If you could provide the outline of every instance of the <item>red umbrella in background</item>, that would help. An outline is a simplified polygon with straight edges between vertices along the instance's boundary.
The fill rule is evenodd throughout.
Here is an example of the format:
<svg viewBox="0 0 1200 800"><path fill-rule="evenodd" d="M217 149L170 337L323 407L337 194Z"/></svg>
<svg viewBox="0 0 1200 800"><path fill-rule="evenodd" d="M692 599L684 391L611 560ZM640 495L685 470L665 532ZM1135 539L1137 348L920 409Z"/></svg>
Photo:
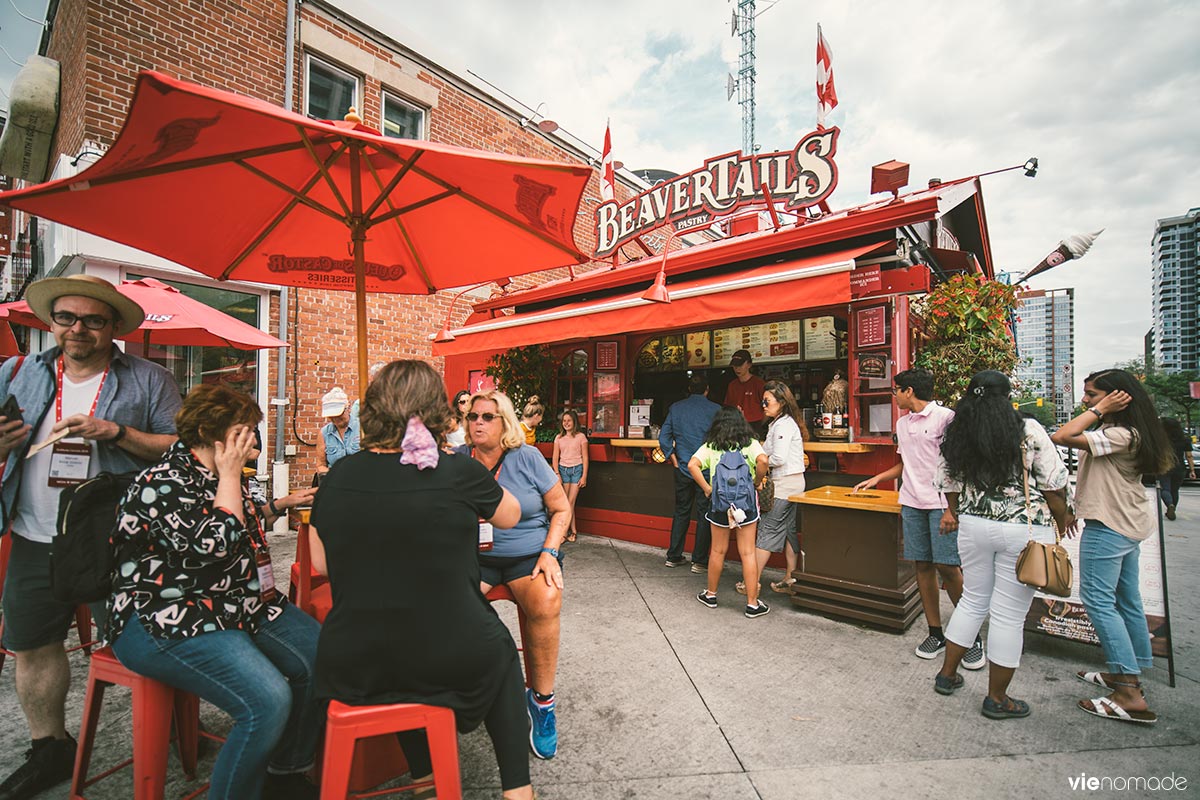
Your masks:
<svg viewBox="0 0 1200 800"><path fill-rule="evenodd" d="M0 195L0 203L159 255L216 278L356 292L360 391L365 390L367 365L366 292L423 294L585 261L572 240L579 203L592 170L587 166L528 159L427 142L385 137L357 123L316 121L252 98L191 84L152 72L141 73L124 128L106 154L80 175Z"/></svg>
<svg viewBox="0 0 1200 800"><path fill-rule="evenodd" d="M9 323L4 322L0 324L0 357L6 358L22 354Z"/></svg>
<svg viewBox="0 0 1200 800"><path fill-rule="evenodd" d="M244 350L252 350L287 347L285 342L229 315L186 296L177 289L153 278L123 282L116 290L137 303L146 312L146 319L138 329L119 339L143 343L143 353L148 352L151 339L156 345L203 346L226 346ZM24 300L0 305L0 318L12 323L45 330L50 328L36 316Z"/></svg>

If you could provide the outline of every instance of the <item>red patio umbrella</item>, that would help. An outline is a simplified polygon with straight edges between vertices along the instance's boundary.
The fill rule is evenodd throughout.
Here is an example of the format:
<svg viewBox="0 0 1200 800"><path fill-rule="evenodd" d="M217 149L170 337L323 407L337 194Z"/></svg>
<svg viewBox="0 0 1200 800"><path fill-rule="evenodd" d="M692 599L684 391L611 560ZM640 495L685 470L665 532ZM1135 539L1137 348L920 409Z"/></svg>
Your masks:
<svg viewBox="0 0 1200 800"><path fill-rule="evenodd" d="M21 355L20 349L17 343L10 324L6 322L0 322L0 357L6 358L12 356Z"/></svg>
<svg viewBox="0 0 1200 800"><path fill-rule="evenodd" d="M119 339L143 344L143 352L148 352L151 338L156 345L201 346L227 346L244 350L251 350L286 347L285 342L229 315L186 296L177 289L153 278L122 282L117 288L119 292L140 305L147 315L140 328ZM48 326L37 317L25 300L0 305L0 318L12 323L47 330Z"/></svg>
<svg viewBox="0 0 1200 800"><path fill-rule="evenodd" d="M0 203L169 258L212 277L356 292L360 388L366 388L367 349L365 291L424 294L587 260L574 245L573 230L581 197L592 170L586 166L529 159L427 142L385 137L357 123L316 121L252 98L187 83L153 72L141 73L124 128L104 157L78 176L1 194Z"/></svg>

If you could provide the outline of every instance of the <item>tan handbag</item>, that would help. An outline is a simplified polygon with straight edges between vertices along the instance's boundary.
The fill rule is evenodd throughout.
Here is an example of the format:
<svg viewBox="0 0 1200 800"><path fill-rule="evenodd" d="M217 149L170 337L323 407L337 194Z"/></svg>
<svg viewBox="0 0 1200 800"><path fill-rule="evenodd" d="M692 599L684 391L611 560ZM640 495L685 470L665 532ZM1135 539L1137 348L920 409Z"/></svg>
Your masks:
<svg viewBox="0 0 1200 800"><path fill-rule="evenodd" d="M1024 464L1024 444L1022 460L1029 540L1016 562L1016 575L1019 582L1036 588L1046 593L1062 597L1070 597L1073 580L1073 568L1067 551L1061 544L1061 535L1056 520L1052 519L1056 542L1052 545L1040 543L1033 538L1028 469Z"/></svg>

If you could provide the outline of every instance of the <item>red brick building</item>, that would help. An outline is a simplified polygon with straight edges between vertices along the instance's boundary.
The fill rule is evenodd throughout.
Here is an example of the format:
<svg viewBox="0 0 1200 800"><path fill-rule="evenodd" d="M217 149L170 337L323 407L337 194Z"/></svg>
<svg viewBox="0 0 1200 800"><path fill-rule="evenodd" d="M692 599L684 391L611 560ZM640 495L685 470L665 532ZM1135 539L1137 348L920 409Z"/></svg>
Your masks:
<svg viewBox="0 0 1200 800"><path fill-rule="evenodd" d="M389 134L538 158L587 163L596 154L568 139L520 124L530 111L496 98L489 88L456 74L321 0L296 3L293 36L288 36L289 0L255 0L184 3L167 0L63 0L49 4L50 32L42 52L62 65L60 120L53 146L51 177L65 177L83 169L110 145L123 123L138 71L148 68L197 83L257 97L319 118L340 119L349 106L356 107L367 125ZM353 397L357 391L352 292L289 290L286 334L289 341L285 430L294 485L314 472L320 395L339 384ZM275 287L216 282L159 258L76 231L50 226L44 274L91 273L114 281L148 274L174 283L193 296L277 335L281 292ZM374 295L368 298L371 363L405 357L431 359L429 336L441 328L449 313L453 324L466 319L472 298L487 297L494 287L485 287L450 307L455 291L426 297ZM218 348L167 348L165 353L152 347L151 356L171 365L185 390L200 381L223 380L256 395L267 414L263 468L269 463L275 435L276 357L272 351L256 354ZM589 218L580 216L575 233L580 251L595 251ZM564 274L561 270L515 278L512 288L525 288ZM598 198L598 177L589 185L589 195ZM288 91L288 60L294 78Z"/></svg>

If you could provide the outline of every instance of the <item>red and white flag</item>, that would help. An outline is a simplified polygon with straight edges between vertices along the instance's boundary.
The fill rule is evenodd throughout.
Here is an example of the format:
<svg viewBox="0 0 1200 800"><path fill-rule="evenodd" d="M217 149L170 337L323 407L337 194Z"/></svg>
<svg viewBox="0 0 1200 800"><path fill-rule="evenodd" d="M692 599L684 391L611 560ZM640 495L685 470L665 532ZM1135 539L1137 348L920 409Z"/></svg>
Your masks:
<svg viewBox="0 0 1200 800"><path fill-rule="evenodd" d="M818 36L816 52L816 91L818 103L817 114L817 130L823 130L826 117L838 104L834 82L831 49L823 36L820 25L818 23Z"/></svg>
<svg viewBox="0 0 1200 800"><path fill-rule="evenodd" d="M615 173L613 164L610 125L606 121L606 128L601 163L600 192L602 201L610 201L614 199Z"/></svg>

